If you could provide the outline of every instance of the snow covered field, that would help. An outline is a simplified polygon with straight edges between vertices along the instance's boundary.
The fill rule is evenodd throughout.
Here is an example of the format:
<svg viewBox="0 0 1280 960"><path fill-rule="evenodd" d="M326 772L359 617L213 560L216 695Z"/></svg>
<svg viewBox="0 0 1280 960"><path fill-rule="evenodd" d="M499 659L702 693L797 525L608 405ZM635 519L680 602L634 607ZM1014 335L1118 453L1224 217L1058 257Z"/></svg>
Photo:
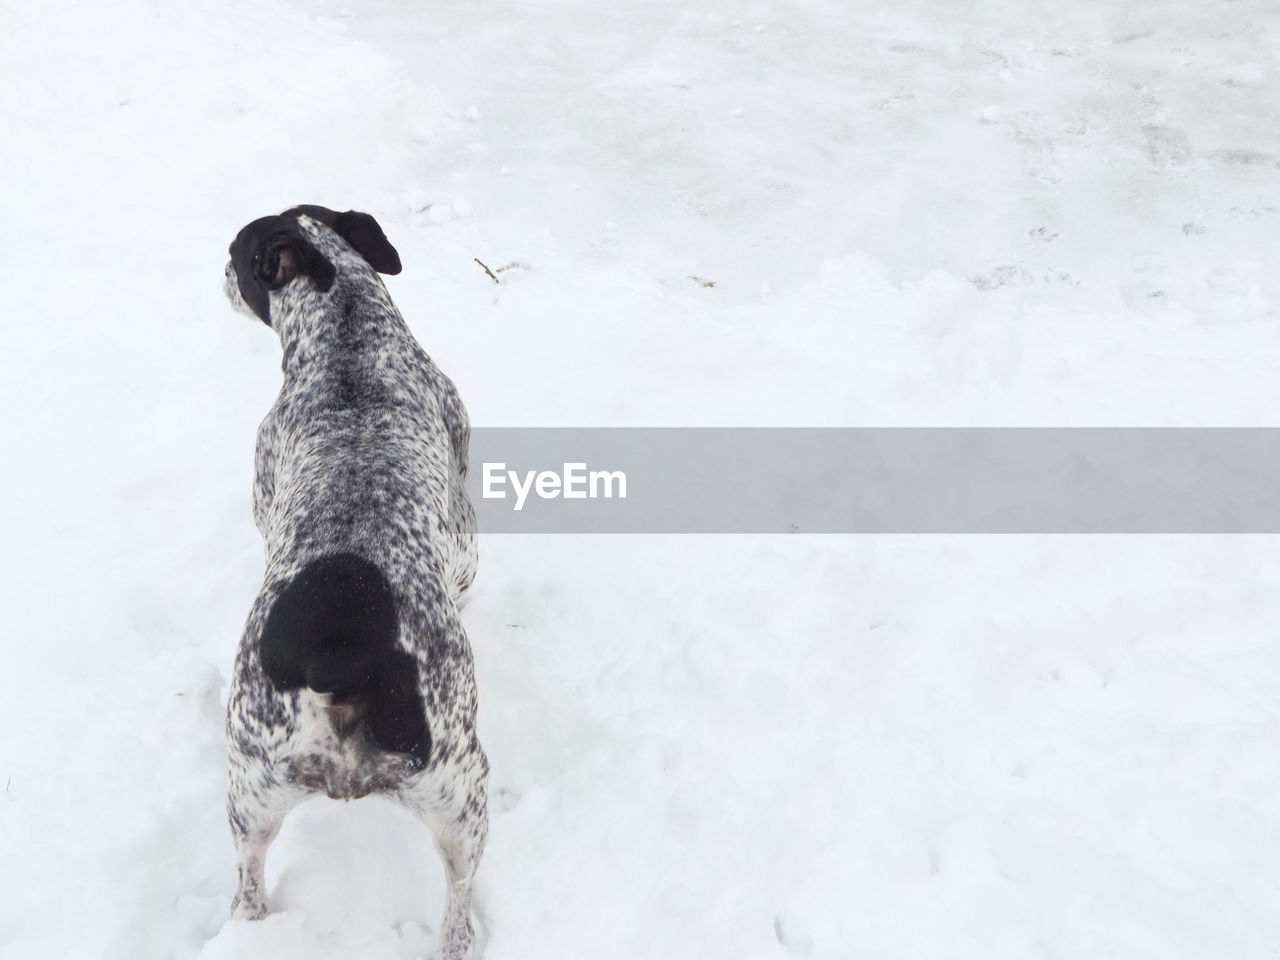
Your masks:
<svg viewBox="0 0 1280 960"><path fill-rule="evenodd" d="M254 431L279 385L277 340L229 309L220 290L227 243L246 221L302 201L373 212L406 264L388 285L427 351L456 380L476 425L1280 426L1280 13L1273 3L762 0L515 1L7 3L0 46L6 343L0 357L6 460L3 668L0 672L0 956L7 958L406 958L431 955L444 888L428 832L390 803L311 801L289 820L267 863L273 915L259 925L226 922L235 869L223 816L225 676L263 561L248 505ZM482 735L492 761L492 829L476 895L489 958L1264 958L1280 953L1280 543L1269 537L487 537L466 621L477 659ZM507 269L495 286L472 258Z"/></svg>

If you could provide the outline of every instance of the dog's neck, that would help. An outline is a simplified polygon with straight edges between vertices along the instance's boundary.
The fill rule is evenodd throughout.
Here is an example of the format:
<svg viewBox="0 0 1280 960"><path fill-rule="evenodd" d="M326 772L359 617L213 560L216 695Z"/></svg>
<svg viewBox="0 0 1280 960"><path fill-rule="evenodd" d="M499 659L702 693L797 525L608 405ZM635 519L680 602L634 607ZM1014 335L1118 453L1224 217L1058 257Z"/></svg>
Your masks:
<svg viewBox="0 0 1280 960"><path fill-rule="evenodd" d="M292 284L281 292L272 310L273 326L281 340L283 350L282 369L287 379L303 376L324 366L338 355L347 358L376 351L404 323L387 296L380 310L359 309L359 300L341 283L323 293L308 282Z"/></svg>

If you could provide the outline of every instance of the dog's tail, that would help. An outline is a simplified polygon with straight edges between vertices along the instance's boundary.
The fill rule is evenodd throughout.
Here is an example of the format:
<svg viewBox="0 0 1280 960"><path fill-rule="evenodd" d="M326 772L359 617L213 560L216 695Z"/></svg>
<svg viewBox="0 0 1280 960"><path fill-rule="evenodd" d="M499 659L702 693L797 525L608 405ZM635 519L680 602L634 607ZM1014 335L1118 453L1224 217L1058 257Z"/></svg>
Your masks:
<svg viewBox="0 0 1280 960"><path fill-rule="evenodd" d="M330 696L331 703L352 708L344 713L362 722L376 745L386 751L408 753L427 764L431 742L425 719L415 658L398 645L399 624L391 586L377 566L353 554L335 554L312 561L283 589L267 617L260 648L263 670L276 689L286 691L305 687Z"/></svg>

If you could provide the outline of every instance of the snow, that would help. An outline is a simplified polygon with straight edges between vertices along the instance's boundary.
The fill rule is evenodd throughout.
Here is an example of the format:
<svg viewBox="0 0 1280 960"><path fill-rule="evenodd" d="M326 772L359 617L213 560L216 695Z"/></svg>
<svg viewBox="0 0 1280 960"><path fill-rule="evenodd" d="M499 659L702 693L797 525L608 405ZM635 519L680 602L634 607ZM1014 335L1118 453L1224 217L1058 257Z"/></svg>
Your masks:
<svg viewBox="0 0 1280 960"><path fill-rule="evenodd" d="M245 221L304 201L377 215L406 264L388 286L429 352L457 382L478 426L1277 426L1280 23L1271 3L854 3L786 0L412 4L399 0L11 5L0 43L6 209L0 256L10 320L0 362L7 469L6 668L0 675L0 954L7 958L408 958L431 955L444 887L428 833L390 803L311 801L291 817L267 860L272 916L258 925L227 922L235 870L223 816L225 676L263 561L248 505L254 431L278 387L278 346L269 332L230 312L220 290L227 243ZM1272 537L486 537L466 622L477 657L482 736L493 763L492 828L475 904L491 960L513 957L1238 958L1273 956L1280 929L1279 563Z"/></svg>

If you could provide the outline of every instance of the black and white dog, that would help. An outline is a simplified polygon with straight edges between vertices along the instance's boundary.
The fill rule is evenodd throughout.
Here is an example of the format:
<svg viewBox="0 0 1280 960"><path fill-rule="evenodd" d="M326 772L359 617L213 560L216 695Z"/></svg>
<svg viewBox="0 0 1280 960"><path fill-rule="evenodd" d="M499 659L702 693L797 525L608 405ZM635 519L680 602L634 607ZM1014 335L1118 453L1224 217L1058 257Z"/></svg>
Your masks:
<svg viewBox="0 0 1280 960"><path fill-rule="evenodd" d="M263 872L265 853L289 809L316 792L347 800L380 791L413 810L430 827L447 873L448 898L439 939L443 958L457 960L472 955L471 892L487 829L487 761L475 731L476 695L471 651L459 617L458 600L475 576L474 512L462 485L467 469L469 422L455 387L416 343L377 273L398 274L400 259L372 215L301 206L244 226L231 245L225 289L234 307L267 323L283 341L283 388L258 431L253 512L266 546L266 572L237 652L228 703L229 819L238 855L239 883L232 916L255 920L267 914Z"/></svg>

